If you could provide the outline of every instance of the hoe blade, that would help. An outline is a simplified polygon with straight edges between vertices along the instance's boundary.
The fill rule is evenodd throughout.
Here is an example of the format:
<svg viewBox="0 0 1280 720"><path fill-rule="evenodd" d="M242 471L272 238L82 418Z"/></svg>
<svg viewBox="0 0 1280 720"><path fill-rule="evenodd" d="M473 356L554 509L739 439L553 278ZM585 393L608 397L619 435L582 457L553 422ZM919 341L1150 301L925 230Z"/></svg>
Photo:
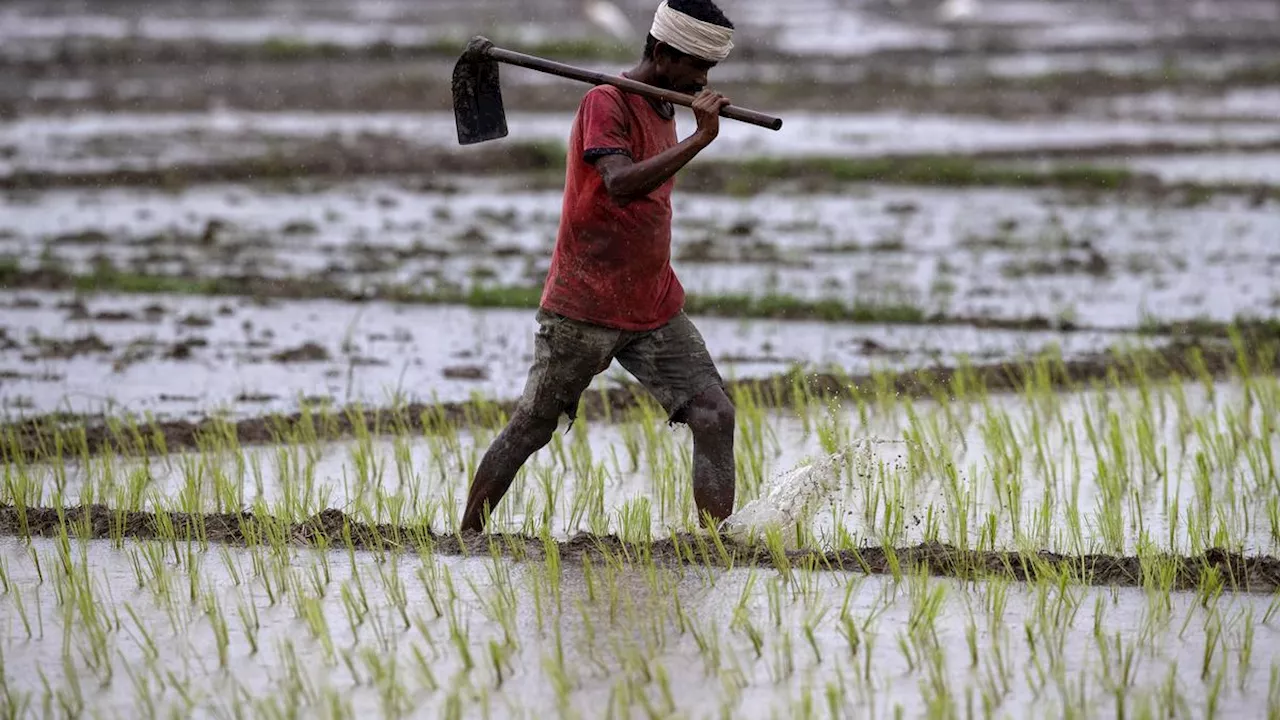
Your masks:
<svg viewBox="0 0 1280 720"><path fill-rule="evenodd" d="M505 137L508 133L500 86L498 62L485 58L463 57L456 63L452 77L452 93L458 140L461 145L474 144Z"/></svg>

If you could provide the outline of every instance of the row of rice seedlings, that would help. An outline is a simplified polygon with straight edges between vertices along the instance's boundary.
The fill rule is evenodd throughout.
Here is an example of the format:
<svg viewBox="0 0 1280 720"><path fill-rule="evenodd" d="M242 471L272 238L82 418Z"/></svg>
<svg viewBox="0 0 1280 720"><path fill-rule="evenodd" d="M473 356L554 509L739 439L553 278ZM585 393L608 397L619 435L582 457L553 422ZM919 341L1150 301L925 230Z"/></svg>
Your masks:
<svg viewBox="0 0 1280 720"><path fill-rule="evenodd" d="M790 389L803 409L800 438L825 450L846 446L855 438L879 432L902 438L903 461L850 470L844 502L862 521L825 539L846 548L867 539L887 546L924 539L945 541L962 549L1049 548L1079 554L1096 551L1125 554L1158 540L1169 553L1197 553L1213 546L1239 550L1264 527L1272 538L1280 537L1280 505L1275 500L1275 410L1280 404L1275 377L1243 375L1237 393L1224 400L1202 371L1203 398L1189 399L1186 385L1177 380L1156 387L1135 365L1132 386L1100 385L1067 402L1052 385L1053 361L1039 360L1016 397L992 395L963 370L952 379L953 397L940 392L925 405L898 397L887 384L863 391L855 397L856 411L821 402L796 381ZM487 440L486 431L459 427L442 418L423 421L432 431L412 438L407 427L367 427L362 412L349 413L354 439L345 445L347 458L322 477L323 454L310 421L293 425L281 446L242 449L230 431L206 435L198 452L133 462L110 454L86 460L77 485L65 465L7 465L1 501L14 505L22 525L26 507L103 501L117 510L154 509L192 514L249 511L293 524L335 504L360 522L456 526L456 502ZM500 506L495 524L531 535L556 518L560 534L620 532L621 514L611 509L637 497L649 500L651 526L684 527L691 525L690 454L687 433L669 431L654 403L640 403L638 423L596 427L580 416L568 435L557 434L541 459L524 468L509 499ZM751 391L737 397L739 505L756 496L783 445L777 434L778 418ZM602 432L620 435L618 444L587 441ZM171 480L160 487L154 476L166 467ZM644 483L628 482L640 470ZM629 459L618 461L619 445Z"/></svg>
<svg viewBox="0 0 1280 720"><path fill-rule="evenodd" d="M1060 404L1053 417L1041 418L1033 408L1045 405L1027 403L1011 413L988 401L979 432L940 433L939 417L956 416L945 406L931 415L933 423L906 407L906 468L881 465L877 487L854 486L849 500L863 509L865 524L874 527L882 514L894 525L893 500L908 496L916 499L913 515L929 518L945 513L949 520L949 541L960 547L992 548L999 539L1004 546L1039 545L1081 553L1090 551L1131 552L1143 538L1151 539L1151 511L1165 523L1167 549L1172 552L1199 552L1212 546L1238 550L1269 516L1265 504L1276 481L1266 462L1278 439L1262 408L1276 404L1277 386L1274 378L1243 379L1240 396L1212 407L1213 414L1190 421L1182 386L1176 383L1157 389L1140 385L1137 392L1172 401L1181 408L1175 417L1156 418L1154 408L1142 413L1136 406L1123 413L1108 406L1127 401L1127 393L1101 388L1085 395L1079 418L1063 417ZM1176 451L1167 444L1156 450L1153 438L1158 421L1164 429L1181 422L1200 427L1200 437ZM967 473L960 469L971 444L977 444L984 468L970 461ZM1082 484L1094 493L1092 513L1082 503ZM1156 472L1148 475L1141 470L1144 462ZM1178 526L1192 529L1179 539ZM1149 448L1136 454L1131 447Z"/></svg>
<svg viewBox="0 0 1280 720"><path fill-rule="evenodd" d="M432 693L444 693L451 713L492 702L508 682L532 672L554 689L558 709L571 709L579 689L607 678L616 707L672 713L689 701L664 661L679 649L695 654L708 677L725 688L721 710L737 709L747 688L774 686L787 693L799 683L803 706L813 707L803 688L824 681L828 699L842 709L886 695L897 704L896 676L877 670L886 661L916 679L928 715L957 715L963 703L979 703L985 713L1000 710L1021 680L1033 695L1056 693L1067 706L1100 691L1123 711L1137 687L1138 672L1156 648L1139 633L1121 635L1104 627L1108 592L1096 592L1092 614L1082 612L1084 592L1063 577L1042 576L1023 590L1022 633L1007 632L1008 582L966 586L933 578L921 567L905 569L902 580L881 583L875 599L850 603L865 581L799 565L783 570L748 570L738 598L691 604L688 585L700 578L660 567L653 557L621 557L605 551L599 560L585 559L568 598L561 560L553 551L531 565L513 566L494 544L481 572L463 576L422 547L410 561L397 546L381 554L357 552L348 535L345 553L275 552L268 545L222 555L224 572L239 598L219 598L206 582L197 542L170 536L141 547L139 590L150 588L156 607L127 602L124 620L91 572L86 549L64 532L43 555L29 555L44 583L52 583L64 639L63 686L50 688L42 702L82 708L88 678L105 687L111 685L110 645L124 627L146 650L126 664L138 692L164 686L193 698L194 693L165 675L162 647L205 626L211 642L201 646L216 673L231 674L234 658L263 652L261 612L273 613L287 634L273 637L273 691L302 707L326 707L338 699L315 676L317 667L345 677L357 688L372 688L382 713L397 715L408 712ZM1188 605L1181 633L1198 620L1203 653L1199 676L1205 690L1198 708L1212 716L1233 672L1249 677L1255 624L1250 611L1224 616L1221 593ZM944 615L955 594L986 597L976 606L987 615L980 631L969 602L968 664L948 655ZM1068 668L1069 632L1092 622L1094 671L1080 687ZM955 692L958 673L972 674L976 695ZM414 565L422 592L409 599L407 565ZM274 699L236 693L257 711ZM332 563L343 556L345 576L335 589ZM539 620L537 628L517 620L532 604ZM153 619L158 609L169 621L167 641ZM1184 690L1175 690L1170 701L1185 703ZM833 625L844 648L830 643ZM544 639L530 643L523 637L532 631ZM239 623L224 617L236 605ZM1161 611L1167 629L1172 614Z"/></svg>

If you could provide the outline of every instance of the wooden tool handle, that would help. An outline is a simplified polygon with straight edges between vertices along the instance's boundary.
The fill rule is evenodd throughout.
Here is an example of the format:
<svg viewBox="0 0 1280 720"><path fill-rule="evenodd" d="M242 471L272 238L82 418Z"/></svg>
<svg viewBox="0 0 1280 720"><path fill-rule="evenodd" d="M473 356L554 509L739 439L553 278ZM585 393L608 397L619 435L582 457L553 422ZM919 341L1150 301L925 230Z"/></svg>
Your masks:
<svg viewBox="0 0 1280 720"><path fill-rule="evenodd" d="M596 85L608 84L630 92L688 107L693 103L693 96L643 83L623 77L587 70L562 63L496 47L490 45L481 51L486 56L494 60ZM784 122L779 118L752 110L728 104L720 111L721 116L778 131Z"/></svg>

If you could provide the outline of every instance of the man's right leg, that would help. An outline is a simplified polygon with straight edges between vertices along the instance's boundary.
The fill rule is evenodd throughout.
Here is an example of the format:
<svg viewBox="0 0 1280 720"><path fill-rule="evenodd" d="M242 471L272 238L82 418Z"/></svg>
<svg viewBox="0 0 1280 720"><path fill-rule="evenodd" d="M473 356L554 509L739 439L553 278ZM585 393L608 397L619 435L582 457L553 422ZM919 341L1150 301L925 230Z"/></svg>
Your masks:
<svg viewBox="0 0 1280 720"><path fill-rule="evenodd" d="M558 423L558 416L547 418L538 416L531 412L521 403L506 426L489 447L477 469L469 494L461 525L463 531L480 531L492 510L506 493L519 470L530 456L546 445L550 441Z"/></svg>
<svg viewBox="0 0 1280 720"><path fill-rule="evenodd" d="M535 357L522 397L508 424L494 441L482 459L472 483L461 524L462 531L482 530L491 512L509 489L516 475L528 458L549 442L557 426L560 414L575 417L579 399L595 375L608 368L621 337L621 331L577 322L540 310L537 316L540 326L535 339Z"/></svg>

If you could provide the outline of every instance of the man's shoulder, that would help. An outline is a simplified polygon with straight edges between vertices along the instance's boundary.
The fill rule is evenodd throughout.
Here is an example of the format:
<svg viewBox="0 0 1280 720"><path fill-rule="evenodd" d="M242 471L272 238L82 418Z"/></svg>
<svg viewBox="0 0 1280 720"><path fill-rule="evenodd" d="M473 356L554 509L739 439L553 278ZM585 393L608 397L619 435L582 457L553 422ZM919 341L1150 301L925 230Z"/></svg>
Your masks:
<svg viewBox="0 0 1280 720"><path fill-rule="evenodd" d="M606 98L621 105L624 101L624 97L622 91L617 87L607 84L601 84L593 87L586 91L583 96L581 101L584 105L590 102L601 99Z"/></svg>

